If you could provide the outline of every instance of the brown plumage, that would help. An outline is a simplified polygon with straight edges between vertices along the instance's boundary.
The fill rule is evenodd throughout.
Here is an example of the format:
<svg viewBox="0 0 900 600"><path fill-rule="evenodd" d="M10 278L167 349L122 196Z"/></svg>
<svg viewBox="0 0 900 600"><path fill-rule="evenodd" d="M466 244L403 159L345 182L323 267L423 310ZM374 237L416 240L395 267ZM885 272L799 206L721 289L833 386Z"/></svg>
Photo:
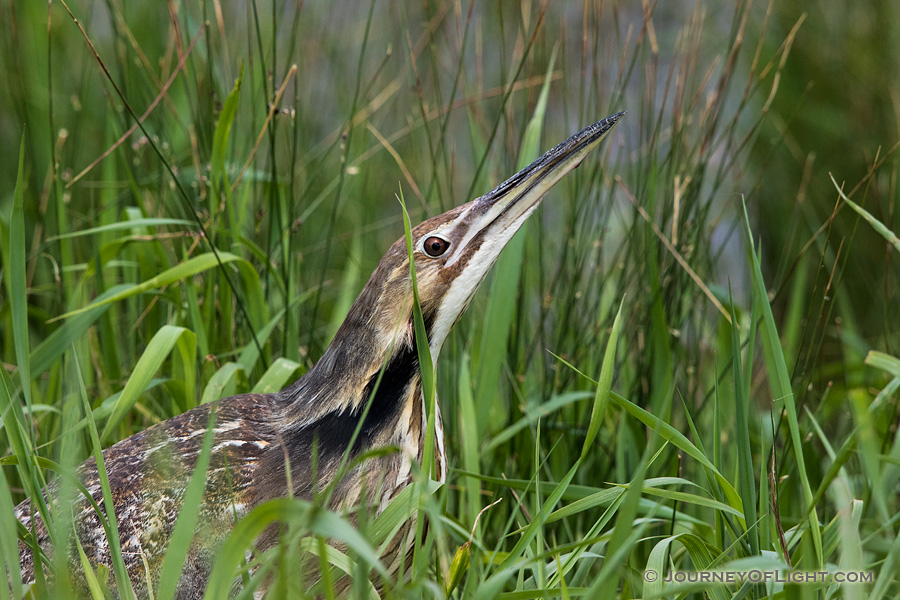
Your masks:
<svg viewBox="0 0 900 600"><path fill-rule="evenodd" d="M117 443L102 453L114 502L122 553L131 584L138 598L146 598L156 586L166 549L209 423L210 411L215 410L215 435L204 497L200 508L198 526L177 591L178 598L201 597L216 553L236 521L264 500L292 495L306 500L328 484L335 484L328 507L341 512L365 502L379 513L412 479L412 462L423 459L426 419L413 323L411 286L406 240L401 238L388 250L357 299L328 349L314 367L294 384L275 394L245 394L200 406ZM620 117L621 112L580 131L486 195L422 223L412 230L418 289L432 358L436 362L444 341L505 245L537 206L545 192L595 148ZM111 564L106 536L95 511L84 497L73 506L77 535L91 564ZM369 460L332 482L368 402L368 409L349 459L374 448L397 446L402 450ZM50 552L47 530L27 501L17 506L16 515L26 528L34 531L43 550ZM95 463L91 460L79 467L79 476L94 501L104 506ZM435 476L442 481L447 474L440 411L436 411ZM29 548L19 543L23 581L34 578L34 558ZM75 542L68 550L73 572L81 570ZM256 545L263 549L275 541L264 534ZM286 456L291 467L292 490L287 489ZM56 498L59 485L50 484L46 496ZM82 592L87 592L82 575L74 581ZM397 556L383 556L385 564L395 564ZM403 544L394 544L389 551L395 554ZM310 463L315 453L315 474Z"/></svg>

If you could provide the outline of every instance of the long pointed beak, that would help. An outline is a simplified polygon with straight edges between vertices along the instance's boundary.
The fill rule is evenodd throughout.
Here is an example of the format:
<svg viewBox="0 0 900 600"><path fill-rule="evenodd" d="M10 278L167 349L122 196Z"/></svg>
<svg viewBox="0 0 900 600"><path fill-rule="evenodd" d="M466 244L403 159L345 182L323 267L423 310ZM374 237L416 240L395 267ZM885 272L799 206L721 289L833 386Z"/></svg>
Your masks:
<svg viewBox="0 0 900 600"><path fill-rule="evenodd" d="M590 151L597 147L608 133L625 113L620 112L599 121L568 138L490 192L471 202L470 207L459 220L469 221L466 235L456 247L448 261L448 266L458 262L469 265L469 269L478 274L471 279L479 282L503 249L527 218L538 206L545 193L563 177L579 165Z"/></svg>
<svg viewBox="0 0 900 600"><path fill-rule="evenodd" d="M480 228L489 227L494 235L512 226L517 230L528 216L536 209L545 193L568 173L580 165L586 155L599 145L608 133L625 113L619 112L595 123L570 137L547 152L528 166L502 183L493 190L475 201L474 211L483 212Z"/></svg>
<svg viewBox="0 0 900 600"><path fill-rule="evenodd" d="M435 321L430 336L433 360L436 360L446 336L505 247L527 218L538 206L545 193L564 176L578 166L588 153L598 146L625 112L620 112L595 123L567 139L487 194L453 211L422 224L422 244L433 235L443 237L451 242L451 253L441 265L441 270L450 276L451 284L441 294Z"/></svg>

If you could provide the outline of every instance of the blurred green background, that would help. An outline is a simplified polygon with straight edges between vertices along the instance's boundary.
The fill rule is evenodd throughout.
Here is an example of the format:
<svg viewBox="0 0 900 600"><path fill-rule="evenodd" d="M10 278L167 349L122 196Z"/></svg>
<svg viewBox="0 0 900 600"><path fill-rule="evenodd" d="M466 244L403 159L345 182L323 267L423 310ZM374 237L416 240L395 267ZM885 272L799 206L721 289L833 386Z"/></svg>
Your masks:
<svg viewBox="0 0 900 600"><path fill-rule="evenodd" d="M833 212L837 196L828 176L854 187L888 154L898 135L898 40L896 3L875 0L845 5L826 3L666 3L661 6L622 2L535 4L383 3L333 6L316 3L171 3L154 7L109 1L71 4L113 79L138 115L150 104L204 22L209 25L164 99L144 124L202 210L202 172L209 161L217 115L243 65L246 71L229 159L232 172L242 165L265 120L267 104L294 64L298 73L288 83L270 134L263 136L250 171L257 191L275 176L287 214L264 207L261 214L242 215L248 228L276 230L291 224L291 249L312 261L327 247L328 268L341 271L348 260L360 262L358 277L364 277L399 230L394 195L405 176L373 132L387 136L418 188L411 205L432 215L482 192L514 170L517 144L555 48L558 52L545 124L545 146L613 110L631 109L614 152L641 153L639 143L650 135L649 115L661 115L662 137L673 111L675 79L665 91L670 67L703 97L692 99L698 109L715 91L715 79L727 63L732 20L746 16L742 44L733 64L739 79L723 100L723 122L737 112L745 83L756 86L740 116L741 135L755 126L746 148L719 148L722 161L739 152L735 191L745 195L775 290L784 288L801 250ZM132 180L104 186L101 165L70 186L71 181L133 123L62 4L4 3L0 131L7 158L1 166L7 213L16 172L15 149L25 134L29 236L38 222L42 227L33 249L46 257L31 264L32 274L45 286L64 259L65 244L49 242L62 223L77 231L127 206L151 201L154 215L185 218L191 209L173 193L161 193L171 182L153 151L136 131L108 160L132 171ZM885 243L869 231L854 237L855 216L842 210L827 233L812 244L847 242L842 270L854 292L847 299L862 336L878 336L890 349L897 296ZM883 168L860 189L871 212L891 228L896 195L892 168ZM33 305L54 314L64 310L62 297L47 290L34 296ZM335 185L342 153L338 136L350 131L346 160L357 168ZM737 214L735 198L721 192L715 200L732 220ZM478 143L489 144L493 170L481 169ZM322 276L304 269L297 284L319 284ZM653 73L632 73L623 86L621 73L653 64ZM328 319L327 300L314 319ZM695 40L684 39L693 18ZM348 115L355 109L359 115L348 129ZM652 15L651 29L644 26L644 12ZM57 217L61 206L68 207L68 218ZM791 51L780 65L785 43ZM364 227L365 240L352 241Z"/></svg>
<svg viewBox="0 0 900 600"><path fill-rule="evenodd" d="M728 441L747 434L762 506L768 450L775 447L784 525L802 527L810 508L803 503L784 423L772 404L771 361L749 336L760 316L743 232L745 203L801 418L809 479L825 493L833 479L823 437L838 445L870 432L880 455L896 456L896 398L888 393L870 421L860 422L847 398L859 393L871 401L889 378L863 361L870 350L900 353L900 293L896 249L841 199L830 177L889 230L897 232L900 121L900 2L540 2L140 2L71 0L72 18L62 3L2 1L0 48L4 82L0 89L0 213L5 285L0 292L0 358L21 393L16 343L32 351L30 427L41 454L59 456L66 400L77 392L71 370L79 372L95 410L114 402L153 337L167 324L187 328L197 336L196 358L186 366L168 357L110 442L208 399L293 380L319 358L383 251L403 233L397 196L401 191L415 223L486 192L535 156L519 156L524 133L547 86L540 150L614 111L629 111L599 152L558 186L457 327L440 358L439 387L453 466L482 477L452 476L445 511L466 532L500 485L484 477L558 479L578 455L590 417L591 382L556 357L597 378L614 315L625 298L613 389L688 435L693 418L709 452L724 444L716 464L730 476L739 470ZM628 482L650 444L645 426L618 413L607 418L595 452L575 483ZM23 210L28 341L15 334L9 289L10 229L20 141L24 140ZM153 286L152 278L209 251L210 245L239 257L246 270L208 268ZM857 498L881 496L895 509L897 474L888 459L878 480L853 459ZM61 334L64 314L87 307L104 293L150 281L146 288ZM683 455L669 448L648 474L702 481L703 469L682 471ZM547 539L578 540L595 515L589 511L548 530ZM732 380L731 308L738 320L745 389ZM516 509L500 506L480 522L496 544ZM750 433L736 430L731 393L751 403ZM104 160L94 164L152 105L154 110ZM761 526L774 553L774 521L764 515ZM179 369L194 371L198 386L180 383ZM840 511L837 502L818 516L825 523ZM742 554L721 537L718 549ZM89 444L82 429L80 461ZM466 397L477 419L466 420Z"/></svg>

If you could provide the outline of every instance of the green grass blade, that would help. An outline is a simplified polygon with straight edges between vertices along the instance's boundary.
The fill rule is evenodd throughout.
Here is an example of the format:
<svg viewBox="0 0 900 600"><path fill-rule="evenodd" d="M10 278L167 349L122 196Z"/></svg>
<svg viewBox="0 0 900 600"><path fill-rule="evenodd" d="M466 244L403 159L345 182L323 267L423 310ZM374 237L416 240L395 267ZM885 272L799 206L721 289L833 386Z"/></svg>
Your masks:
<svg viewBox="0 0 900 600"><path fill-rule="evenodd" d="M170 354L177 344L180 348L180 355L185 356L193 356L196 349L196 336L190 331L184 328L166 325L156 333L139 359L120 396L117 401L100 437L104 440L108 440L113 431L137 401L150 382L153 376L159 369L166 358Z"/></svg>
<svg viewBox="0 0 900 600"><path fill-rule="evenodd" d="M108 592L103 584L101 584L83 549L82 543L76 536L75 541L76 541L81 567L91 595L92 600L105 600Z"/></svg>
<svg viewBox="0 0 900 600"><path fill-rule="evenodd" d="M299 500L283 498L267 501L257 506L236 525L225 544L218 553L210 577L210 583L203 597L208 600L228 597L234 574L243 560L246 552L262 531L274 523L289 524L315 534L343 542L365 562L367 566L374 569L380 575L389 579L387 572L375 552L358 531L336 514Z"/></svg>
<svg viewBox="0 0 900 600"><path fill-rule="evenodd" d="M68 312L53 320L69 318L88 311L105 304L115 303L130 297L184 280L192 276L217 267L218 263L214 254L206 253L192 258L138 284L132 285L102 300L97 300L87 306ZM254 267L238 256L225 252L220 252L219 257L223 265L234 261L255 273Z"/></svg>
<svg viewBox="0 0 900 600"><path fill-rule="evenodd" d="M864 361L865 364L882 370L896 377L900 377L900 359L882 352L871 350L868 353Z"/></svg>
<svg viewBox="0 0 900 600"><path fill-rule="evenodd" d="M553 509L560 500L577 472L580 462L572 467L562 479L555 486L542 505L540 510L533 518L514 546L500 565L501 570L511 567L519 561L524 553L546 522Z"/></svg>
<svg viewBox="0 0 900 600"><path fill-rule="evenodd" d="M201 404L204 404L222 399L222 398L236 394L235 388L241 380L246 381L246 374L241 364L230 362L225 364L211 377L203 391L201 398Z"/></svg>
<svg viewBox="0 0 900 600"><path fill-rule="evenodd" d="M305 537L300 540L299 545L303 550L319 557L324 556L328 565L336 567L345 574L352 575L355 564L353 560L344 553L331 546L324 543L322 538ZM367 597L373 600L379 600L380 597L371 581L367 581L366 584ZM326 594L333 591L324 585Z"/></svg>
<svg viewBox="0 0 900 600"><path fill-rule="evenodd" d="M115 506L103 457L101 441L82 380L78 378L79 391L88 425L92 447L92 453L96 464L103 497L103 504L106 517L98 513L98 517L106 530L106 535L118 592L120 598L131 598L135 597L125 566L121 550L119 533L116 519ZM73 354L73 360L77 361L77 355Z"/></svg>
<svg viewBox="0 0 900 600"><path fill-rule="evenodd" d="M435 387L435 380L434 363L432 358L418 294L414 254L412 245L411 228L409 217L403 198L402 191L398 197L402 210L406 245L412 285L413 303L413 313L416 341L416 346L422 379L422 385L423 393L430 411L428 418L432 418ZM426 457L430 446L426 445ZM430 451L433 452L433 446Z"/></svg>
<svg viewBox="0 0 900 600"><path fill-rule="evenodd" d="M125 230L129 231L135 228L146 228L162 226L173 226L192 227L196 223L188 220L172 218L140 218L97 226L53 236L47 238L48 242L75 238Z"/></svg>
<svg viewBox="0 0 900 600"><path fill-rule="evenodd" d="M408 486L399 492L396 496L375 519L368 530L368 536L372 543L378 546L384 546L405 523L416 514L419 504L414 486ZM444 485L431 479L428 483L426 494L430 495L434 494Z"/></svg>
<svg viewBox="0 0 900 600"><path fill-rule="evenodd" d="M890 548L886 557L885 562L887 568L880 569L876 577L874 585L871 590L870 600L879 600L887 596L890 587L900 565L900 536L896 536L890 544Z"/></svg>
<svg viewBox="0 0 900 600"><path fill-rule="evenodd" d="M617 312L603 358L600 375L592 407L591 417L580 456L573 469L579 468L594 451L594 444L606 414L614 368L617 342L620 334L623 299ZM553 578L558 584L587 548L581 547L570 554L558 574L559 578ZM612 517L613 511L608 511L601 519L597 521L587 534L588 538L592 537L606 524L608 519ZM548 513L541 523L542 527L549 520L553 513ZM639 500L641 490L637 491ZM635 505L630 509L637 510ZM540 491L539 481L537 490Z"/></svg>
<svg viewBox="0 0 900 600"><path fill-rule="evenodd" d="M463 468L468 471L477 474L481 472L480 464L479 443L478 437L474 435L469 435L467 424L477 423L477 415L472 388L472 383L469 365L469 356L464 356L460 364L460 370L457 389L458 390L460 417L459 422L459 436L462 453L461 460ZM478 515L483 507L480 482L473 477L466 485L465 500L467 508L467 522L474 524ZM491 452L487 448L485 452Z"/></svg>
<svg viewBox="0 0 900 600"><path fill-rule="evenodd" d="M9 235L9 248L8 252L9 262L5 270L13 333L15 341L15 352L23 396L26 404L30 409L32 402L30 348L28 324L28 297L26 275L26 248L24 216L24 159L25 139L24 134L20 142L16 184L13 197L13 205L10 222Z"/></svg>
<svg viewBox="0 0 900 600"><path fill-rule="evenodd" d="M742 368L740 335L737 318L732 300L730 304L731 319L732 363L732 373L734 385L736 439L737 443L738 485L744 510L744 520L747 525L747 537L749 541L751 555L759 555L759 537L757 529L757 501L755 481L755 471L753 467L749 423L750 399L749 390L744 386Z"/></svg>
<svg viewBox="0 0 900 600"><path fill-rule="evenodd" d="M679 534L665 538L655 544L648 557L644 573L655 575L650 577L645 576L642 596L645 598L654 597L658 597L662 595L664 584L663 579L668 571L668 566L665 561L670 552L670 546L682 536L687 534Z"/></svg>
<svg viewBox="0 0 900 600"><path fill-rule="evenodd" d="M427 486L434 468L436 392L436 364L433 362L418 293L415 263L412 243L411 226L401 191L398 197L402 210L406 245L409 264L413 298L413 315L416 345L422 382L422 390L427 418L422 463L422 481L417 481L415 486L419 490L419 497L423 499L427 497ZM416 524L416 541L413 557L413 572L416 576L425 570L425 549L420 543L423 538L427 511L420 509Z"/></svg>
<svg viewBox="0 0 900 600"><path fill-rule="evenodd" d="M22 410L22 406L16 401L11 382L4 369L0 369L0 415L3 421L5 436L13 455L17 459L16 463L19 476L28 497L32 499L41 518L44 522L52 526L47 528L53 542L54 538L52 524L54 523L48 506L41 491L45 484L29 434L30 430Z"/></svg>
<svg viewBox="0 0 900 600"><path fill-rule="evenodd" d="M217 411L211 410L206 431L193 473L184 493L182 506L170 538L161 570L156 599L161 600L169 600L175 597L177 588L192 542L201 511L196 509L201 505L206 487L206 478L211 456Z"/></svg>
<svg viewBox="0 0 900 600"><path fill-rule="evenodd" d="M529 223L525 222L503 250L494 267L484 322L480 358L476 374L477 382L475 393L479 433L484 433L491 407L495 405L501 380L501 368L507 357L508 342L515 312L511 307L519 292L525 244L528 235ZM516 169L522 169L534 160L539 154L541 132L546 111L551 77L555 56L555 49L549 63L540 95L523 137Z"/></svg>
<svg viewBox="0 0 900 600"><path fill-rule="evenodd" d="M548 401L535 407L525 407L525 415L521 418L493 436L484 447L484 452L489 453L506 444L520 432L538 422L539 419L550 417L565 407L571 405L577 401L592 397L597 398L599 392L599 388L592 394L588 391L574 391L552 396ZM467 423L475 422L470 419Z"/></svg>
<svg viewBox="0 0 900 600"><path fill-rule="evenodd" d="M844 202L846 203L866 221L871 225L874 230L900 253L900 238L884 224L874 216L863 208L848 198L845 194L841 186L838 185L833 176L831 176L832 183Z"/></svg>
<svg viewBox="0 0 900 600"><path fill-rule="evenodd" d="M649 479L644 482L643 494L650 496L654 496L676 502L681 505L691 505L705 508L709 508L733 516L743 518L745 514L724 503L695 494L663 489L656 486L658 485L649 485L652 481ZM628 484L625 488L630 488L631 484Z"/></svg>
<svg viewBox="0 0 900 600"><path fill-rule="evenodd" d="M210 177L216 190L222 189L218 186L228 186L228 182L225 157L230 133L236 116L238 106L243 75L243 65L241 65L240 73L236 80L233 88L224 102L214 133L210 163ZM233 227L236 224L232 222Z"/></svg>
<svg viewBox="0 0 900 600"><path fill-rule="evenodd" d="M7 480L4 471L0 467L0 566L0 600L9 599L11 590L12 597L19 598L23 596L19 560L19 550L17 540L17 521L14 514L14 507ZM9 586L4 582L9 581Z"/></svg>
<svg viewBox="0 0 900 600"><path fill-rule="evenodd" d="M587 597L597 598L614 596L622 575L620 567L624 563L638 541L643 535L648 523L644 522L636 526L626 519L630 512L625 510L625 514L618 516L613 535L615 546L612 539L605 555L601 569L596 580L586 593ZM639 470L638 474L641 478L646 472ZM617 529L621 532L621 539L617 538ZM624 506L629 506L626 500Z"/></svg>
<svg viewBox="0 0 900 600"><path fill-rule="evenodd" d="M869 409L869 396L861 390L851 390L849 399L851 413L856 424L856 435L858 442L858 454L863 466L863 470L869 482L867 488L870 492L880 522L885 523L890 522L895 513L888 508L887 502L890 492L885 489L880 462L879 444L881 440Z"/></svg>
<svg viewBox="0 0 900 600"><path fill-rule="evenodd" d="M601 370L593 403L591 417L581 454L580 461L584 461L593 449L593 444L602 425L609 399L615 361L617 343L621 332L622 312L624 297L615 316L610 335L603 358Z"/></svg>
<svg viewBox="0 0 900 600"><path fill-rule="evenodd" d="M297 380L303 371L303 367L298 363L282 357L275 360L269 368L259 379L252 389L251 393L272 393L281 390L292 382Z"/></svg>
<svg viewBox="0 0 900 600"><path fill-rule="evenodd" d="M72 317L55 330L37 346L31 356L32 372L34 376L40 375L49 369L75 341L82 339L89 329L109 308L110 304L101 304L91 309ZM128 286L122 284L111 287L97 298L98 302L104 300L126 289Z"/></svg>
<svg viewBox="0 0 900 600"><path fill-rule="evenodd" d="M777 329L763 278L759 261L754 247L749 218L744 204L744 213L748 263L751 265L754 297L762 311L763 322L761 327L764 352L769 375L768 379L776 407L784 407L792 444L792 452L795 458L802 491L809 513L808 520L809 528L815 554L813 563L806 566L821 569L824 565L824 557L821 532L809 480L809 474L803 454L803 447L795 401Z"/></svg>
<svg viewBox="0 0 900 600"><path fill-rule="evenodd" d="M740 496L730 482L724 477L703 452L699 449L679 431L669 424L618 394L610 390L609 397L615 405L623 409L658 434L664 439L695 459L711 472L721 486L730 505L735 508L741 510L741 503ZM555 356L558 360L590 381L596 382L561 357Z"/></svg>

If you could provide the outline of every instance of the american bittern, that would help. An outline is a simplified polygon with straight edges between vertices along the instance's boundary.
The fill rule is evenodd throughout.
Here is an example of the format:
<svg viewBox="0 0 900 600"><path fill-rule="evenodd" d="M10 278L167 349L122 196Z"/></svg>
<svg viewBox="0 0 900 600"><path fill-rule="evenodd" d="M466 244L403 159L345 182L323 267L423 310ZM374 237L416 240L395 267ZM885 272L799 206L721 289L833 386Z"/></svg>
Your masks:
<svg viewBox="0 0 900 600"><path fill-rule="evenodd" d="M117 519L122 554L132 586L138 597L148 597L157 584L165 554L213 407L216 411L212 453L196 539L190 550L176 593L181 599L201 596L216 552L237 519L265 500L291 495L308 499L320 487L334 483L329 508L342 511L363 502L381 509L412 481L411 466L423 458L426 417L414 330L410 272L405 238L399 240L385 254L321 359L299 381L275 394L244 394L197 407L117 443L103 453ZM411 231L419 297L432 358L436 362L443 343L504 247L538 205L546 191L582 161L622 116L619 112L570 137L486 195L419 224ZM86 498L74 504L75 531L91 565L110 564L109 544L98 516ZM369 460L347 472L340 481L332 481L360 420L364 419L349 457L378 447L397 446L404 450ZM50 540L46 528L27 501L17 507L16 516L49 555ZM104 506L96 464L91 460L80 467L79 476L95 502ZM436 410L435 468L439 479L445 479L447 465L441 420ZM34 580L34 557L30 548L20 542L20 557L23 580ZM79 552L73 539L67 553L74 572L80 570ZM400 545L393 545L395 555L382 558L395 564ZM51 483L48 498L58 495L58 486ZM256 546L264 548L274 540L261 539ZM315 476L311 463L315 454Z"/></svg>

